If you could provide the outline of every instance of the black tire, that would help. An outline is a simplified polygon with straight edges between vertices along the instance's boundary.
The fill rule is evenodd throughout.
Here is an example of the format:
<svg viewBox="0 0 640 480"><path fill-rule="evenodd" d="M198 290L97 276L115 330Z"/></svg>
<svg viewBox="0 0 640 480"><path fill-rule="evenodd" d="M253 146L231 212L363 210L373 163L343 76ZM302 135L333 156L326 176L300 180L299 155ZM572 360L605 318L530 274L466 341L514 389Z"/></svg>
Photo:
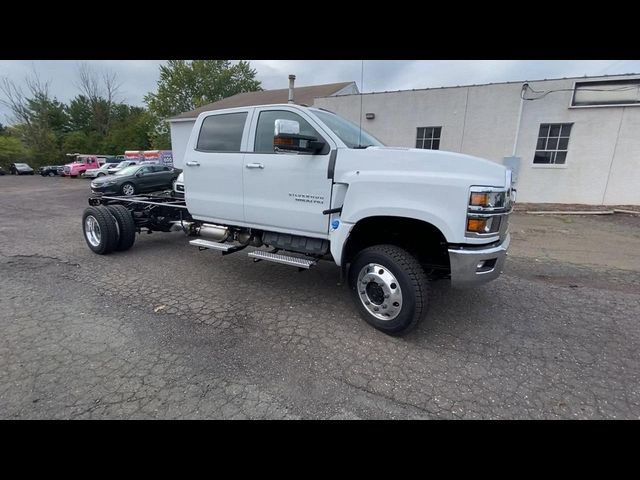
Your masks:
<svg viewBox="0 0 640 480"><path fill-rule="evenodd" d="M116 246L118 241L118 235L116 221L109 210L102 205L97 207L89 207L85 209L82 219L83 232L86 243L93 252L102 255L111 253ZM100 230L100 239L96 244L92 244L87 233L87 218L91 216L97 223Z"/></svg>
<svg viewBox="0 0 640 480"><path fill-rule="evenodd" d="M124 251L130 249L133 245L135 241L136 230L134 221L131 213L127 208L122 205L109 205L107 207L117 222L118 228L118 240L116 246L113 248L117 251Z"/></svg>
<svg viewBox="0 0 640 480"><path fill-rule="evenodd" d="M429 298L429 281L422 267L418 261L410 252L394 245L376 245L363 250L356 255L351 263L349 274L349 283L353 298L360 313L366 322L375 328L389 335L400 335L409 332L420 320L426 312ZM363 303L361 285L358 284L358 277L362 269L370 263L378 264L389 271L398 282L402 296L400 310L395 318L387 320L380 319L374 316Z"/></svg>
<svg viewBox="0 0 640 480"><path fill-rule="evenodd" d="M130 182L127 182L123 184L120 189L122 195L127 195L124 191L126 186L130 186L133 187L133 193L130 195L135 195L136 191L136 187L134 184Z"/></svg>
<svg viewBox="0 0 640 480"><path fill-rule="evenodd" d="M48 173L48 176L52 177L55 176L55 173L51 171L51 172Z"/></svg>
<svg viewBox="0 0 640 480"><path fill-rule="evenodd" d="M105 176L105 174L101 172L102 173L98 173L97 176L98 177Z"/></svg>

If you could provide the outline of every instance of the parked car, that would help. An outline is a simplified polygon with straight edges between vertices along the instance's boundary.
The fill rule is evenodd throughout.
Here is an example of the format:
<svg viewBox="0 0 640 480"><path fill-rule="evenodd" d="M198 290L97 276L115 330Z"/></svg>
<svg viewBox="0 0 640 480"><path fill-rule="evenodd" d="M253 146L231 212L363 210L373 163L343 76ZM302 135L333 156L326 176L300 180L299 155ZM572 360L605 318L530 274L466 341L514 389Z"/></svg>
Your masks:
<svg viewBox="0 0 640 480"><path fill-rule="evenodd" d="M50 166L43 166L39 168L39 171L40 175L45 176L51 176L62 175L63 173L64 166L60 165L52 165Z"/></svg>
<svg viewBox="0 0 640 480"><path fill-rule="evenodd" d="M0 165L0 176L6 175L5 174L6 172L4 170Z"/></svg>
<svg viewBox="0 0 640 480"><path fill-rule="evenodd" d="M171 189L174 181L182 171L161 165L154 164L152 165L131 165L124 168L109 176L96 179L91 182L91 188L94 193L131 195L148 192Z"/></svg>
<svg viewBox="0 0 640 480"><path fill-rule="evenodd" d="M9 172L12 174L17 175L34 175L34 171L28 164L24 163L12 163L9 168Z"/></svg>
<svg viewBox="0 0 640 480"><path fill-rule="evenodd" d="M127 160L125 161L121 161L120 163L116 164L112 164L108 170L108 174L114 174L120 170L125 168L126 167L138 164L138 162L136 161Z"/></svg>
<svg viewBox="0 0 640 480"><path fill-rule="evenodd" d="M184 183L184 172L183 172L179 174L179 175L176 179L173 184L173 195L177 197L184 197L185 192Z"/></svg>
<svg viewBox="0 0 640 480"><path fill-rule="evenodd" d="M90 169L86 171L80 176L87 178L95 178L108 175L108 170L115 165L112 163L106 163L98 168Z"/></svg>

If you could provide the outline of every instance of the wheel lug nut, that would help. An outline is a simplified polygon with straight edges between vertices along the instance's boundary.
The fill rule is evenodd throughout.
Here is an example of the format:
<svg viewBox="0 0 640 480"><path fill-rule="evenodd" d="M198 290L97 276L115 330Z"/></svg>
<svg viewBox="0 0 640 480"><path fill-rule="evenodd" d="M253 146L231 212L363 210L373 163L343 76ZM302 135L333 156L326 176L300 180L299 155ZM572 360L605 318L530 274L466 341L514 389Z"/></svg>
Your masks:
<svg viewBox="0 0 640 480"><path fill-rule="evenodd" d="M378 307L374 307L374 311L379 311L379 308Z"/></svg>
<svg viewBox="0 0 640 480"><path fill-rule="evenodd" d="M384 303L382 306L383 309L386 309L387 307L386 303L385 305Z"/></svg>
<svg viewBox="0 0 640 480"><path fill-rule="evenodd" d="M385 298L389 298L390 295L389 294L385 294L384 297Z"/></svg>

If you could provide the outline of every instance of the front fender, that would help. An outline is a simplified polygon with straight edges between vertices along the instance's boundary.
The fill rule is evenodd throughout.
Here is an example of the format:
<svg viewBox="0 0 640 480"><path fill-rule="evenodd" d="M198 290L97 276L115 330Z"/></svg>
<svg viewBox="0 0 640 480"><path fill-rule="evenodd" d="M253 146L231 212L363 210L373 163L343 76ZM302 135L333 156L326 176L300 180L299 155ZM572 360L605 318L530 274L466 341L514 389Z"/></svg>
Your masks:
<svg viewBox="0 0 640 480"><path fill-rule="evenodd" d="M455 179L448 176L439 176L417 172L374 172L356 172L345 179L348 186L344 201L341 220L352 225L365 218L375 216L389 216L411 218L429 223L438 228L449 243L460 243L464 234L469 180L460 175Z"/></svg>

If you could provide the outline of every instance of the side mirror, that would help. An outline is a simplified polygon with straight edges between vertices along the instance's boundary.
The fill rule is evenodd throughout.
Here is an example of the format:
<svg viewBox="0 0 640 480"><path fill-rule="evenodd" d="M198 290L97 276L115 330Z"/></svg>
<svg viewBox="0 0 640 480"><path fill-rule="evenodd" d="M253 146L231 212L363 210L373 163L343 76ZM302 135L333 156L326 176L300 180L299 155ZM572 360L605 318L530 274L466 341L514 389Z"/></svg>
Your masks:
<svg viewBox="0 0 640 480"><path fill-rule="evenodd" d="M326 144L315 137L303 135L299 133L300 129L299 122L291 120L279 119L275 120L274 137L274 149L276 152L281 151L285 151L309 153L316 153L324 149Z"/></svg>
<svg viewBox="0 0 640 480"><path fill-rule="evenodd" d="M144 172L137 172L135 176L138 177L140 177L144 175Z"/></svg>

